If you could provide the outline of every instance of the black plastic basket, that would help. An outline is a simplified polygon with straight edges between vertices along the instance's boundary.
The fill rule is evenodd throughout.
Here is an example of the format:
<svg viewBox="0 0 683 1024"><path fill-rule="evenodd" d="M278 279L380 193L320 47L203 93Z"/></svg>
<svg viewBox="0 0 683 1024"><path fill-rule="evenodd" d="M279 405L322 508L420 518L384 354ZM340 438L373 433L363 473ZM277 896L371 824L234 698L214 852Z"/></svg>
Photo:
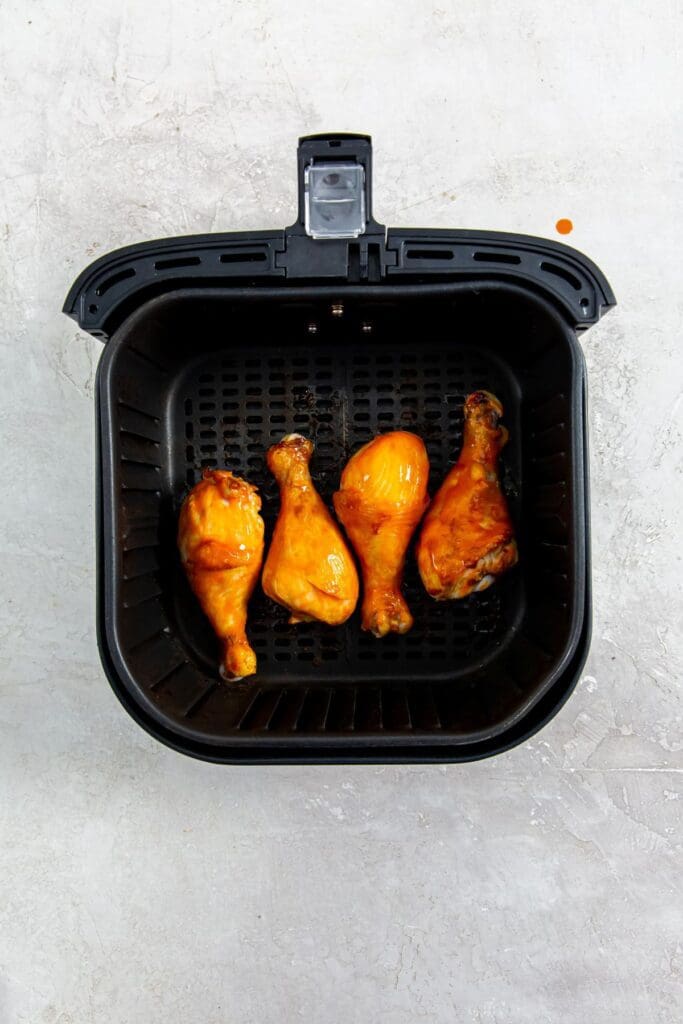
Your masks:
<svg viewBox="0 0 683 1024"><path fill-rule="evenodd" d="M305 138L299 144L299 218L287 232L218 234L157 241L123 249L97 260L76 280L63 307L84 329L107 342L98 370L98 629L102 662L115 691L134 718L157 738L185 753L220 762L466 761L494 754L523 740L553 715L572 690L585 659L591 634L584 359L576 337L616 301L601 272L579 252L551 241L499 233L383 229L371 218L371 146L368 137L336 135ZM416 621L412 632L379 640L360 631L357 613L343 628L287 624L287 613L257 591L250 606L248 633L259 658L259 675L241 684L227 684L218 677L219 647L185 580L174 543L180 503L205 466L228 467L260 487L267 530L277 516L277 489L265 466L265 450L286 432L299 431L315 441L312 475L328 503L347 457L376 433L404 427L423 436L430 456L432 493L459 454L465 394L483 386L500 395L511 439L503 454L503 479L519 541L520 565L486 591L459 602L436 603L425 594L409 557L405 591ZM311 238L307 168L331 163L362 168L363 231L355 237Z"/></svg>

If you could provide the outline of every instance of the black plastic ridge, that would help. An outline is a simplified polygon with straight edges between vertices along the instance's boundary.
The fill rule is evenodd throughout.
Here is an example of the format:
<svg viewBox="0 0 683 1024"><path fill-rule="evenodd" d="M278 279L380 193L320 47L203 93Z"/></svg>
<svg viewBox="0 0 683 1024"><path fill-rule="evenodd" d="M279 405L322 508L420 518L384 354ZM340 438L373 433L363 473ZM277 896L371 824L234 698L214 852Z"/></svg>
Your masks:
<svg viewBox="0 0 683 1024"><path fill-rule="evenodd" d="M513 281L552 300L575 330L582 330L596 322L616 301L608 282L597 266L580 252L561 243L531 236L485 231L385 228L372 218L372 145L368 135L327 134L301 138L298 149L298 218L286 231L242 232L194 235L145 242L122 248L99 258L79 274L67 296L62 310L92 335L106 341L127 315L149 298L182 287L203 287L219 283L248 285L257 288L277 280L280 284L322 283L383 285L389 287L398 279L449 282L471 279ZM365 167L366 230L357 240L309 238L304 227L304 169L315 158L353 160Z"/></svg>
<svg viewBox="0 0 683 1024"><path fill-rule="evenodd" d="M275 265L277 253L285 249L284 232L239 232L176 237L140 243L119 249L101 257L82 271L70 289L64 302L63 311L93 336L107 340L124 318L144 300L180 287L205 286L209 283L254 283L265 279L284 278L286 272Z"/></svg>
<svg viewBox="0 0 683 1024"><path fill-rule="evenodd" d="M388 229L387 250L396 254L395 265L387 267L387 279L406 278L453 280L470 278L514 281L542 294L559 306L570 324L577 330L585 329L599 320L603 313L616 304L615 296L605 276L595 264L579 251L561 243L536 237L509 233L462 230Z"/></svg>

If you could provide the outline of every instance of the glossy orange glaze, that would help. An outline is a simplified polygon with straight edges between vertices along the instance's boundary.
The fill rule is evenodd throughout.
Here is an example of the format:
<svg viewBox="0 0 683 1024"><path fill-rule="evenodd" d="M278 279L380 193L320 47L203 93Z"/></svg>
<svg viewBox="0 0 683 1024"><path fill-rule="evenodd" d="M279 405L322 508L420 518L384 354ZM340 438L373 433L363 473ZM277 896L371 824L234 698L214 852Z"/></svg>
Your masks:
<svg viewBox="0 0 683 1024"><path fill-rule="evenodd" d="M238 679L256 673L256 656L246 637L247 604L257 581L263 557L264 539L264 525L260 514L261 500L255 487L227 471L206 469L200 482L190 491L181 508L178 532L178 546L190 584L213 628L224 644L224 654L221 674L228 679Z"/></svg>
<svg viewBox="0 0 683 1024"><path fill-rule="evenodd" d="M392 631L403 633L412 627L413 619L401 591L406 551L411 537L427 505L428 458L424 444L416 435L401 430L378 436L353 455L343 470L339 491L334 496L335 509L358 555L361 564L364 586L362 609L362 627L380 637Z"/></svg>
<svg viewBox="0 0 683 1024"><path fill-rule="evenodd" d="M464 597L475 591L486 589L500 573L516 563L518 556L506 500L501 490L497 472L499 454L508 437L507 430L498 423L503 412L501 402L489 392L479 391L468 396L464 406L465 418L463 446L457 463L448 474L428 509L416 547L418 566L422 580L429 594L439 600Z"/></svg>
<svg viewBox="0 0 683 1024"><path fill-rule="evenodd" d="M267 462L280 487L281 507L263 571L262 583L265 594L291 611L290 623L317 620L333 625L342 624L352 613L358 600L359 584L356 568L342 534L313 485L308 465L314 449L313 442L293 433L268 450Z"/></svg>

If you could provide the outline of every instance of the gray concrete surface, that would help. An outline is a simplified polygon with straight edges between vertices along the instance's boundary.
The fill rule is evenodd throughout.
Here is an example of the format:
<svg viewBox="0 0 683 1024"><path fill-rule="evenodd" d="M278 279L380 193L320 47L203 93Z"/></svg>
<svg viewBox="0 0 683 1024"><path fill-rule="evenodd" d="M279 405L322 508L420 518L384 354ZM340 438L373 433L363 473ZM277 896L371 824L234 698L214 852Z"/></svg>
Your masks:
<svg viewBox="0 0 683 1024"><path fill-rule="evenodd" d="M3 495L0 625L0 1020L5 1024L215 1024L472 1022L476 1024L674 1024L682 1016L681 813L681 358L680 4L667 2L479 3L206 1L143 3L58 1L4 3L0 12L0 237ZM101 672L94 638L93 377L101 348L58 312L75 273L100 253L139 239L197 231L282 226L294 216L294 142L300 133L333 128L368 130L376 143L376 216L393 225L488 227L552 236L558 216L575 221L570 239L607 272L621 306L584 337L591 389L595 626L591 655L573 700L534 741L487 763L447 767L225 769L186 760L151 741L120 709Z"/></svg>

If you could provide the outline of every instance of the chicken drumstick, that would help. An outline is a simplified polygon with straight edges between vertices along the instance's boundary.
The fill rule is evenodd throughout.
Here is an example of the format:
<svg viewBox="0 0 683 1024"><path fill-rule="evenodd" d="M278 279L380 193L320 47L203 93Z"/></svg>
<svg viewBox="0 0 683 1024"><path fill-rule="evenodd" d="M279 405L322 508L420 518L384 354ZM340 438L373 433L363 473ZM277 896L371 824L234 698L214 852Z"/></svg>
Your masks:
<svg viewBox="0 0 683 1024"><path fill-rule="evenodd" d="M290 623L318 620L334 626L345 622L352 613L358 600L359 584L356 568L340 530L314 487L308 466L314 449L313 443L300 435L290 434L268 450L267 462L280 487L281 507L263 572L262 583L265 594L291 611Z"/></svg>
<svg viewBox="0 0 683 1024"><path fill-rule="evenodd" d="M502 403L488 391L478 391L469 395L464 406L465 417L463 447L456 465L451 469L432 501L424 520L416 550L419 571L427 592L437 600L460 598L489 587L496 577L518 561L518 553L506 501L500 486L497 471L499 453L508 439L508 431L498 423L503 413Z"/></svg>
<svg viewBox="0 0 683 1024"><path fill-rule="evenodd" d="M378 436L353 455L343 470L340 489L334 496L335 509L359 557L364 581L364 594L362 606L362 628L381 638L389 632L405 633L413 625L413 618L401 593L401 588L406 549L428 501L426 491L429 468L425 446L420 438L408 432L397 431Z"/></svg>
<svg viewBox="0 0 683 1024"><path fill-rule="evenodd" d="M257 581L263 557L264 525L260 514L261 500L255 487L228 471L205 469L202 480L194 486L183 503L179 518L178 543L182 561L192 588L211 624L224 645L224 656L220 671L225 679L237 680L256 672L256 656L246 637L247 604Z"/></svg>

